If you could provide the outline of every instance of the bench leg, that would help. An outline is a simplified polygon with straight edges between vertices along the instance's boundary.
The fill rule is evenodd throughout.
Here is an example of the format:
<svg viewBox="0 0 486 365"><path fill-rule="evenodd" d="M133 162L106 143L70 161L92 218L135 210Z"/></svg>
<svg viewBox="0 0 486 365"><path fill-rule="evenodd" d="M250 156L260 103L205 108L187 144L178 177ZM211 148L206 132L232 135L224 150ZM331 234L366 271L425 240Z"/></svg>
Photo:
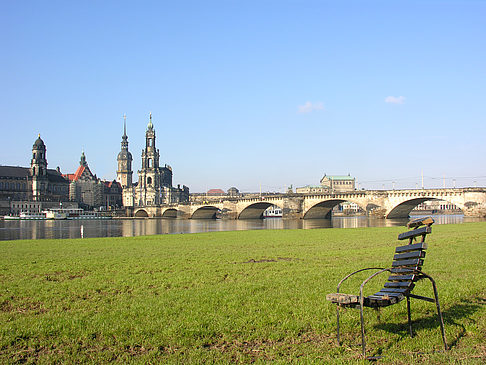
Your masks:
<svg viewBox="0 0 486 365"><path fill-rule="evenodd" d="M340 338L340 307L338 303L337 306L337 342L339 347L341 345Z"/></svg>
<svg viewBox="0 0 486 365"><path fill-rule="evenodd" d="M360 312L361 328L362 346L362 354L365 359L366 356L366 347L365 338L364 319L363 309L364 303L363 299L361 296L360 305Z"/></svg>
<svg viewBox="0 0 486 365"><path fill-rule="evenodd" d="M409 328L410 336L413 337L412 325L411 318L410 298L407 295L407 308L408 324Z"/></svg>
<svg viewBox="0 0 486 365"><path fill-rule="evenodd" d="M445 350L448 350L447 341L446 341L444 325L442 314L440 308L438 293L436 286L435 281L431 279L431 280L433 287L436 305L437 307L438 314L440 325L442 338L443 340Z"/></svg>

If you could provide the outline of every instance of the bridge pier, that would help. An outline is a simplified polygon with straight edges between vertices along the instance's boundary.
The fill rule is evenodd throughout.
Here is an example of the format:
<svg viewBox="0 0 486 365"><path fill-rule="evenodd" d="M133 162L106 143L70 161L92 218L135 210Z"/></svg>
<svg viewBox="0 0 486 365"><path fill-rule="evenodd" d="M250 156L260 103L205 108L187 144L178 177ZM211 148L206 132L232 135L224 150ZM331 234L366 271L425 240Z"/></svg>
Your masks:
<svg viewBox="0 0 486 365"><path fill-rule="evenodd" d="M470 217L474 217L485 218L486 216L486 204L477 203L475 204L466 204L466 206L463 210L464 216Z"/></svg>
<svg viewBox="0 0 486 365"><path fill-rule="evenodd" d="M303 217L303 208L302 210L304 199L302 198L286 198L288 199L283 199L281 210L282 208L282 217L288 219L302 219Z"/></svg>

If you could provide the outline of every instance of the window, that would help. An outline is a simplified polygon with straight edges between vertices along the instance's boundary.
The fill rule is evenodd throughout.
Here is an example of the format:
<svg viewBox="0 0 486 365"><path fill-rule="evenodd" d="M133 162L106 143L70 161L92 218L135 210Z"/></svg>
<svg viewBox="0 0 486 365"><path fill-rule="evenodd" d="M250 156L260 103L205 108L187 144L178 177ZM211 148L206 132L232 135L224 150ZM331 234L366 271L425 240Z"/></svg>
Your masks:
<svg viewBox="0 0 486 365"><path fill-rule="evenodd" d="M150 185L152 184L152 179L153 178L149 177L147 179L147 184Z"/></svg>

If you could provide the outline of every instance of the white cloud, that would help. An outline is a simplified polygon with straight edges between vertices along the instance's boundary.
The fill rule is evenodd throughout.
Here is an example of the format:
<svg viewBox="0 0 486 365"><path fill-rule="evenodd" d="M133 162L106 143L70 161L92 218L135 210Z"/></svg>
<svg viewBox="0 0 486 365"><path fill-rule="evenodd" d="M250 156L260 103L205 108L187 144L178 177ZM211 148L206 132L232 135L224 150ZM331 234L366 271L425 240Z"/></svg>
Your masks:
<svg viewBox="0 0 486 365"><path fill-rule="evenodd" d="M405 97L403 96L397 96L399 97L392 96L388 96L385 98L385 102L387 103L398 104L404 104L405 100Z"/></svg>
<svg viewBox="0 0 486 365"><path fill-rule="evenodd" d="M301 113L309 113L315 110L324 110L324 106L322 102L317 102L313 103L309 101L308 101L303 105L299 105L298 108L298 112Z"/></svg>

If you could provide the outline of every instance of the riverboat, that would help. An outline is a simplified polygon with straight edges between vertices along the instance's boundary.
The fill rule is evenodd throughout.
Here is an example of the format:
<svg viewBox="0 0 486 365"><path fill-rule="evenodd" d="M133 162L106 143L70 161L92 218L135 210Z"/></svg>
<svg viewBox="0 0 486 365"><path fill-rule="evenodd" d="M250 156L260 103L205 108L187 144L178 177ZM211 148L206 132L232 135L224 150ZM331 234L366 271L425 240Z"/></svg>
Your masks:
<svg viewBox="0 0 486 365"><path fill-rule="evenodd" d="M46 219L51 220L63 220L67 219L68 216L66 212L61 208L57 209L51 209L44 211L44 212Z"/></svg>
<svg viewBox="0 0 486 365"><path fill-rule="evenodd" d="M273 206L268 208L264 211L263 216L265 218L282 218L283 214L282 213L282 209L278 208L280 207Z"/></svg>
<svg viewBox="0 0 486 365"><path fill-rule="evenodd" d="M8 215L3 217L5 221L6 220L45 220L47 216L43 213L35 213L25 212L21 212L18 216L14 216Z"/></svg>
<svg viewBox="0 0 486 365"><path fill-rule="evenodd" d="M96 211L85 211L80 208L54 208L46 211L46 215L56 217L52 219L82 220L95 219L110 219L113 217L104 215L100 212Z"/></svg>
<svg viewBox="0 0 486 365"><path fill-rule="evenodd" d="M84 211L83 209L79 208L72 208L68 209L62 209L66 212L67 216L67 219L74 220L98 219L109 219L113 218L111 216L103 215L102 212L96 211Z"/></svg>

